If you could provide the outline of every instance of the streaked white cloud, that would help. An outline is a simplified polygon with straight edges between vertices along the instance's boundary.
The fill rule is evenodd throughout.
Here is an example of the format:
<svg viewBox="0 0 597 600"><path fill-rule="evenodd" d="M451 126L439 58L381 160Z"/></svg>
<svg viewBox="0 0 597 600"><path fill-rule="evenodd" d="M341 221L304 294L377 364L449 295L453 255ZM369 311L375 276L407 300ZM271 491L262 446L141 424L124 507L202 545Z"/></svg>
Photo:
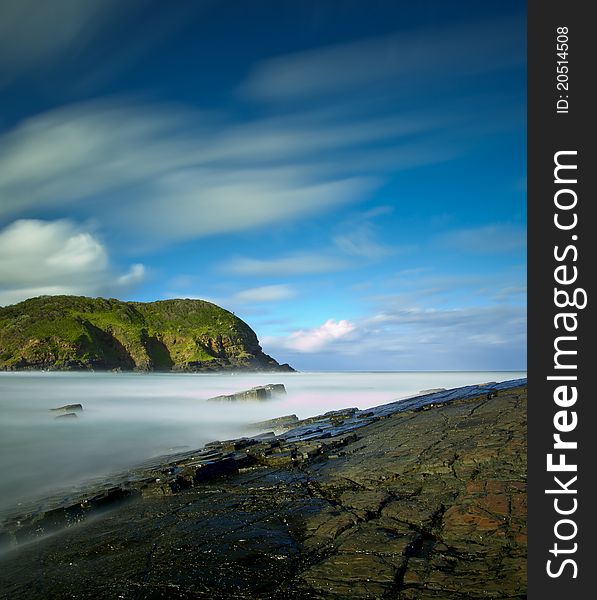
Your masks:
<svg viewBox="0 0 597 600"><path fill-rule="evenodd" d="M144 199L142 207L135 203L124 208L115 216L128 222L133 222L145 232L158 237L163 241L197 238L217 234L234 232L281 224L322 213L336 207L359 201L367 197L374 186L373 181L365 178L350 178L320 182L286 176L269 170L206 174L192 173L176 174L157 182L156 189Z"/></svg>
<svg viewBox="0 0 597 600"><path fill-rule="evenodd" d="M123 275L119 276L116 281L120 285L125 286L129 286L134 285L140 283L144 280L146 274L146 270L143 264L132 264L128 272Z"/></svg>
<svg viewBox="0 0 597 600"><path fill-rule="evenodd" d="M365 264L401 252L406 252L411 248L388 245L379 240L379 231L372 221L377 217L388 215L393 209L388 206L378 206L363 212L358 212L331 227L337 231L327 248L322 248L319 253L306 252L265 259L256 259L245 257L237 257L220 265L221 271L233 274L249 276L270 276L316 274L338 271Z"/></svg>
<svg viewBox="0 0 597 600"><path fill-rule="evenodd" d="M93 102L64 108L30 118L0 137L0 193L5 200L0 207L0 215L9 216L24 210L66 208L85 217L92 216L105 225L155 243L249 229L319 214L334 207L366 199L379 182L371 177L341 173L312 161L295 163L297 148L291 135L307 135L302 152L308 154L317 144L316 140L308 141L308 130L297 128L293 134L278 123L279 130L261 134L281 137L281 142L261 149L254 144L259 126L221 124L208 126L201 115L166 106L154 107L118 102ZM331 143L342 146L345 135L330 133ZM359 139L366 135L367 126L360 129ZM96 205L101 197L102 211Z"/></svg>
<svg viewBox="0 0 597 600"><path fill-rule="evenodd" d="M109 101L88 103L60 108L26 120L0 138L0 192L6 199L0 208L0 214L5 215L30 208L62 206L92 195L109 192L144 180L184 165L181 161L182 148L169 143L160 144L159 139L168 139L169 132L183 125L181 116L167 111L146 109L136 113L132 105Z"/></svg>
<svg viewBox="0 0 597 600"><path fill-rule="evenodd" d="M350 90L367 90L381 82L405 80L409 84L403 88L412 91L418 83L431 79L462 77L524 65L524 21L519 14L513 17L422 29L309 50L266 60L253 69L248 79L241 87L241 92L247 96L260 100L279 101L332 94L344 93ZM508 31L510 43L506 46L503 40L503 31Z"/></svg>
<svg viewBox="0 0 597 600"><path fill-rule="evenodd" d="M454 230L437 237L440 244L448 248L467 252L487 254L520 251L526 249L526 228L521 225L499 223L478 227Z"/></svg>
<svg viewBox="0 0 597 600"><path fill-rule="evenodd" d="M493 298L499 301L526 300L528 289L526 285L512 285L510 286L505 286L496 289L488 290L488 292L493 294Z"/></svg>
<svg viewBox="0 0 597 600"><path fill-rule="evenodd" d="M456 121L470 118L470 110L409 110L396 115L396 109L387 106L379 113L349 114L339 117L322 110L299 109L238 123L224 114L208 113L175 105L142 103L138 100L104 99L63 107L28 118L0 136L0 217L11 218L24 214L35 215L40 211L65 211L79 219L93 218L104 228L125 234L135 248L141 242L155 246L175 241L277 225L308 218L370 199L391 172L445 161L463 153L479 131L462 134L458 140L448 139Z"/></svg>
<svg viewBox="0 0 597 600"><path fill-rule="evenodd" d="M108 255L104 245L91 233L84 231L68 220L48 221L22 219L14 222L0 231L0 305L13 303L34 296L49 294L99 294L110 290L122 292L124 288L140 282L144 275L144 265L133 265L128 273L116 277L109 264Z"/></svg>
<svg viewBox="0 0 597 600"><path fill-rule="evenodd" d="M102 10L113 8L119 4L113 0L52 0L52 2L37 2L33 0L3 0L0 9L0 72L6 78L10 75L58 60L75 44L85 44L85 36L91 38L98 25L102 23Z"/></svg>
<svg viewBox="0 0 597 600"><path fill-rule="evenodd" d="M379 229L373 222L373 218L389 214L389 207L381 206L355 216L343 223L339 229L339 233L333 236L333 244L342 252L350 256L368 259L379 259L407 249L388 245L381 242Z"/></svg>
<svg viewBox="0 0 597 600"><path fill-rule="evenodd" d="M194 18L198 17L209 0L195 0L191 3L178 3L175 10L162 8L149 0L54 0L43 2L32 0L3 0L0 4L0 88L23 76L41 79L50 79L66 86L66 90L60 89L56 92L89 90L107 82L133 66L148 52ZM138 27L141 18L144 27ZM67 72L71 77L62 77Z"/></svg>
<svg viewBox="0 0 597 600"><path fill-rule="evenodd" d="M228 273L246 276L269 276L292 275L315 274L331 272L347 268L351 264L341 258L313 253L297 253L291 255L270 259L236 258L222 264L221 269Z"/></svg>
<svg viewBox="0 0 597 600"><path fill-rule="evenodd" d="M295 296L296 292L292 286L285 284L275 284L243 290L235 294L233 299L237 302L257 303L268 302L272 302L289 299Z"/></svg>
<svg viewBox="0 0 597 600"><path fill-rule="evenodd" d="M298 292L294 286L287 284L274 284L245 289L236 292L217 290L213 293L206 293L201 291L202 287L196 277L191 279L187 291L183 291L179 288L173 288L164 295L165 298L176 298L199 299L205 300L230 310L252 315L261 314L272 309L271 304L282 302L295 298ZM230 288L231 286L225 284L222 288Z"/></svg>
<svg viewBox="0 0 597 600"><path fill-rule="evenodd" d="M526 289L526 272L524 265L504 270L486 270L481 272L471 271L465 273L443 272L436 268L417 268L400 271L394 276L385 279L382 286L378 286L376 295L368 299L378 304L391 305L396 308L414 305L425 307L459 304L469 306L473 303L481 301L485 303L504 302L524 302Z"/></svg>

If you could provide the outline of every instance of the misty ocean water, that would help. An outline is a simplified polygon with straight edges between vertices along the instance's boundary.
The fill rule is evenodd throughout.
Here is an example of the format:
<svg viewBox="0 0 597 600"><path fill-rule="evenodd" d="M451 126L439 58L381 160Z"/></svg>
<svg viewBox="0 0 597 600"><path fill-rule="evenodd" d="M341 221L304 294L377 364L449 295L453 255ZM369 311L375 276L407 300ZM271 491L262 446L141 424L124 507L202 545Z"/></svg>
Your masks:
<svg viewBox="0 0 597 600"><path fill-rule="evenodd" d="M526 377L526 372L349 372L228 374L46 373L0 373L0 512L34 498L75 487L93 479L121 471L149 458L199 448L209 441L227 439L258 433L251 423L293 413L302 418L346 407L366 408L417 394L422 389L459 387L465 385ZM206 402L209 397L236 392L267 383L284 383L288 395L263 402ZM49 408L80 402L85 410L75 419L57 419Z"/></svg>

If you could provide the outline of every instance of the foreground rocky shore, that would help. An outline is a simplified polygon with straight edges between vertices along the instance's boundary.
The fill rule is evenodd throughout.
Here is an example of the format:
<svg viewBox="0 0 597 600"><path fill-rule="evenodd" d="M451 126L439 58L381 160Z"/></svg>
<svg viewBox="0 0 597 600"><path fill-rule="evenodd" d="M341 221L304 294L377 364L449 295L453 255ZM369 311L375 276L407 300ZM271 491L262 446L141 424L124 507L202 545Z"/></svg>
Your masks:
<svg viewBox="0 0 597 600"><path fill-rule="evenodd" d="M84 494L28 515L15 515L5 523L0 538L4 549L0 561L0 598L245 599L426 599L526 598L526 380L443 391L363 411L350 409L284 425L286 432L211 444L203 450L172 456L166 464L148 464Z"/></svg>

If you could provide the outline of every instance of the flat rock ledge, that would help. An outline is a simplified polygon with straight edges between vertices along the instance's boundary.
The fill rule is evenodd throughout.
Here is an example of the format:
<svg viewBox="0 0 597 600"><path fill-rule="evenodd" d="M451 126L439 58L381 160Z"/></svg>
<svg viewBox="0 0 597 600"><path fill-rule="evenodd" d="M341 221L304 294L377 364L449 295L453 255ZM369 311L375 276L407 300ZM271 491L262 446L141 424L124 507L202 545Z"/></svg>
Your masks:
<svg viewBox="0 0 597 600"><path fill-rule="evenodd" d="M277 436L269 431L254 437L211 443L201 450L179 454L143 466L71 498L52 498L28 513L8 517L0 534L0 598L242 599L388 599L407 600L526 599L526 379L442 391L362 411L350 409L286 424L288 431Z"/></svg>

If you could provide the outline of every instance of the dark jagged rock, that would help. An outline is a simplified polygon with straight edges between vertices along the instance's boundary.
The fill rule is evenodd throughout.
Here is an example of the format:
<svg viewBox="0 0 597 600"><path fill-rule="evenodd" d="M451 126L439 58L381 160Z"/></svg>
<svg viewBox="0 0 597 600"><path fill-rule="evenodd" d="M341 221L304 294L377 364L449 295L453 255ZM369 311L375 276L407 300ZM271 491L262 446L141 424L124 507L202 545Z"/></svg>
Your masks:
<svg viewBox="0 0 597 600"><path fill-rule="evenodd" d="M68 404L70 405L65 405L60 407L48 409L51 411L56 412L61 412L65 413L72 412L80 412L84 409L83 408L81 404Z"/></svg>
<svg viewBox="0 0 597 600"><path fill-rule="evenodd" d="M280 364L262 351L255 333L248 325L232 313L206 301L196 300L168 300L145 303L73 296L43 296L0 308L0 370L84 370L204 372L228 370L239 371L294 371L288 364Z"/></svg>
<svg viewBox="0 0 597 600"><path fill-rule="evenodd" d="M341 421L331 421L339 412L314 418L278 436L272 434L211 443L203 449L148 463L113 483L65 503L62 497L36 513L13 516L0 531L0 543L6 548L0 563L0 590L10 600L57 598L185 598L297 600L395 599L400 600L524 599L526 595L526 380L448 390L361 411L340 411ZM66 530L54 537L46 535L66 526Z"/></svg>
<svg viewBox="0 0 597 600"><path fill-rule="evenodd" d="M243 391L227 395L222 395L207 399L210 401L262 401L270 399L278 395L286 394L286 390L283 384L270 384L263 386L259 386Z"/></svg>

